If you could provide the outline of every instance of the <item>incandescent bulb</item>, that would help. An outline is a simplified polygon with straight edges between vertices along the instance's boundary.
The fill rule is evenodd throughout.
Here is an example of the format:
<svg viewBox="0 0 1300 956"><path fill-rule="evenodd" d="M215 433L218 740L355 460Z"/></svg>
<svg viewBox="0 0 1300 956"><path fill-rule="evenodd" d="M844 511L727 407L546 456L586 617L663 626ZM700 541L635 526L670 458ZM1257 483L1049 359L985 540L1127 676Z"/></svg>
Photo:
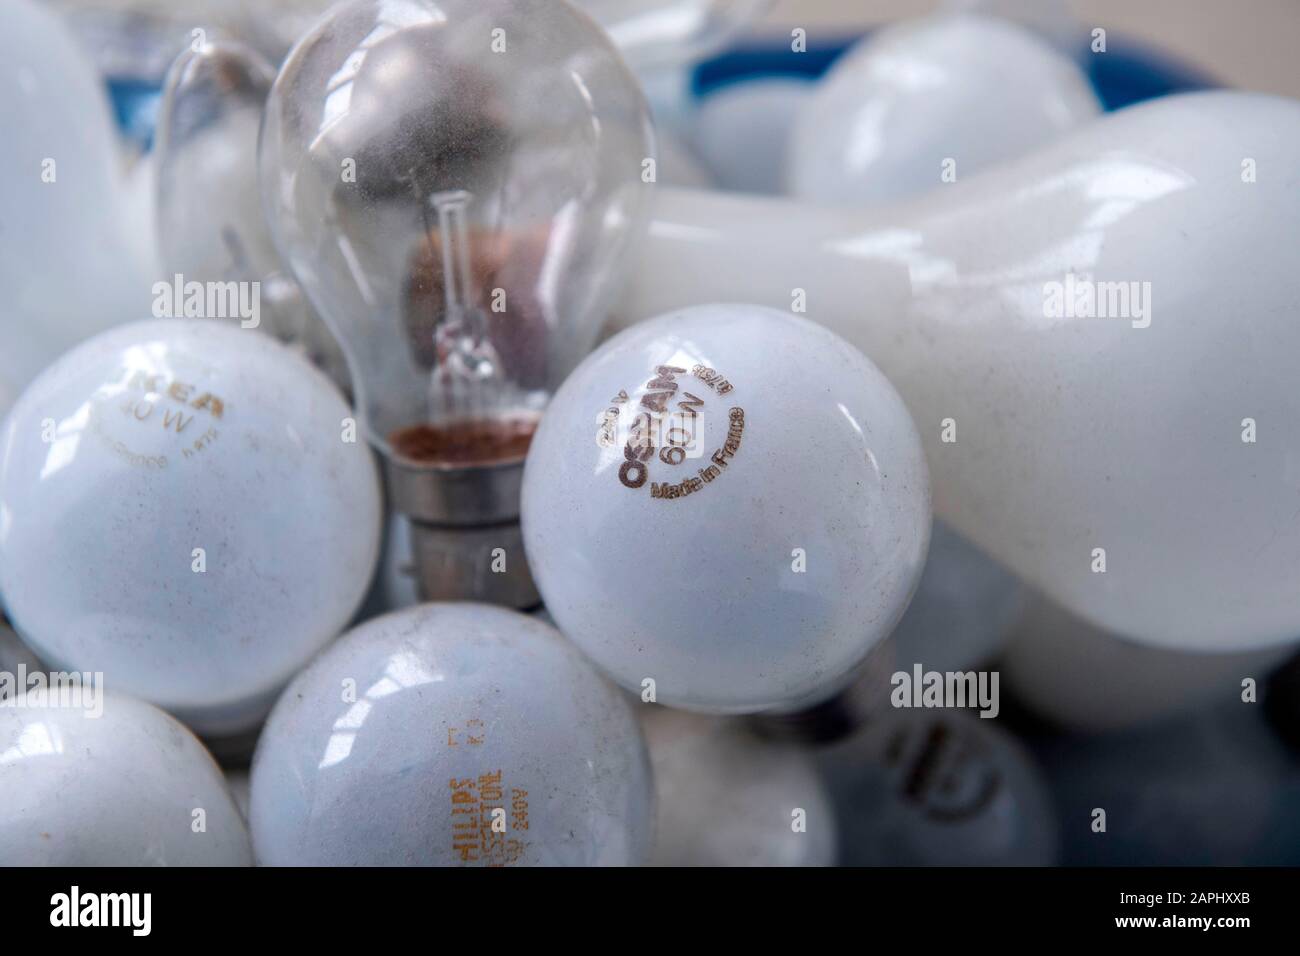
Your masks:
<svg viewBox="0 0 1300 956"><path fill-rule="evenodd" d="M1300 288L1291 242L1300 226L1300 195L1291 172L1300 167L1300 103L1258 94L1224 91L1164 97L1102 117L1058 142L911 203L858 212L773 200L657 189L654 220L620 318L624 322L698 302L730 297L788 309L793 288L805 290L811 315L867 352L899 389L921 429L934 482L936 513L989 555L1075 613L1134 641L1200 651L1245 650L1290 643L1300 634L1299 523L1295 519L1300 476L1300 398L1294 386L1300 326L1292 317ZM1248 427L1268 421L1268 440L1243 441Z"/></svg>
<svg viewBox="0 0 1300 956"><path fill-rule="evenodd" d="M653 151L646 106L618 53L592 21L563 2L543 6L511 0L363 0L334 8L290 52L269 98L260 149L261 187L278 248L346 352L357 402L370 439L386 460L393 504L415 522L413 546L425 597L481 597L522 607L537 601L518 540L518 482L524 454L550 393L592 345L611 302L630 241L642 231L649 195L641 170Z"/></svg>
<svg viewBox="0 0 1300 956"><path fill-rule="evenodd" d="M144 702L84 686L57 692L30 692L0 709L0 864L19 866L249 866L252 861L248 832L216 763L196 738L167 714Z"/></svg>
<svg viewBox="0 0 1300 956"><path fill-rule="evenodd" d="M215 321L153 320L110 329L62 357L26 389L0 429L0 585L12 623L37 654L57 669L103 672L111 687L161 705L207 736L230 736L249 730L264 716L284 682L346 625L366 591L377 557L382 503L373 458L365 444L346 440L352 414L330 381L298 355L264 335Z"/></svg>
<svg viewBox="0 0 1300 956"><path fill-rule="evenodd" d="M629 700L601 677L549 624L488 604L424 604L369 621L343 637L296 678L275 707L260 740L252 771L251 817L256 855L262 865L624 865L641 863L648 849L652 822L652 783L644 742Z"/></svg>
<svg viewBox="0 0 1300 956"><path fill-rule="evenodd" d="M348 384L343 354L282 263L267 226L257 186L257 140L266 102L276 71L254 51L233 43L208 43L180 54L167 76L159 116L154 150L157 234L165 281L162 289L187 317L234 320L246 328L258 328L297 348L346 389ZM221 298L209 297L206 292L214 286L226 294Z"/></svg>
<svg viewBox="0 0 1300 956"><path fill-rule="evenodd" d="M27 0L14 0L5 4L3 28L0 32L0 87L5 90L4 136L0 163L0 284L6 299L0 318L0 416L43 367L76 343L124 319L149 315L154 265L129 235L122 158L105 92L86 57L56 16Z"/></svg>
<svg viewBox="0 0 1300 956"><path fill-rule="evenodd" d="M797 708L838 691L865 656L898 623L922 571L930 525L928 479L917 431L892 386L862 354L823 328L785 313L744 304L689 308L637 326L605 343L574 372L555 397L531 448L524 480L524 537L539 588L560 629L620 684L641 694L652 681L658 702L683 709L735 713Z"/></svg>
<svg viewBox="0 0 1300 956"><path fill-rule="evenodd" d="M832 204L867 205L936 190L1051 141L1098 116L1102 108L1084 72L1037 36L1009 22L989 17L942 15L888 26L872 34L835 63L805 107L789 141L788 192L803 199Z"/></svg>

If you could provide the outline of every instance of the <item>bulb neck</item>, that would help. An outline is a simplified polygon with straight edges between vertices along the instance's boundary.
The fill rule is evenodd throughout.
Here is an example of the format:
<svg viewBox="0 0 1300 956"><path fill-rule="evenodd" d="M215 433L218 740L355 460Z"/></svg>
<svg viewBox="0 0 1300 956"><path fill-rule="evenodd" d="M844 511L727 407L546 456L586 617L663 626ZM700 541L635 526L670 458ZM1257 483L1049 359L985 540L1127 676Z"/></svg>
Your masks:
<svg viewBox="0 0 1300 956"><path fill-rule="evenodd" d="M408 518L410 524L411 560L420 597L424 601L475 601L523 609L539 606L541 602L525 556L519 519L524 459L481 465L428 465L398 456L385 457L386 482L391 505Z"/></svg>

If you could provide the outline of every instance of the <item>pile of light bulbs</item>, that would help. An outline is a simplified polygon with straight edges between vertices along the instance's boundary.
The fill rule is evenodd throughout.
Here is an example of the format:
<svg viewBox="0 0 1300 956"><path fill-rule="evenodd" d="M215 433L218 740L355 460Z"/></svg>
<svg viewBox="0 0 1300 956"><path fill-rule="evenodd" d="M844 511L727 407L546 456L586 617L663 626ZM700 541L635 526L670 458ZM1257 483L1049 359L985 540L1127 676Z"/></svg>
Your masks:
<svg viewBox="0 0 1300 956"><path fill-rule="evenodd" d="M972 670L1002 656L1020 704L1073 727L1128 727L1227 699L1292 653L1300 636L1296 270L1277 250L1300 228L1300 104L1241 92L1168 97L1104 119L1062 21L954 11L882 30L839 61L825 81L730 89L697 111L682 105L684 71L755 17L764 3L372 0L226 9L166 72L153 149L127 173L98 77L54 13L17 0L0 13L0 66L17 103L14 146L2 150L5 323L0 334L0 593L12 630L0 627L0 794L0 864L625 865L1052 864L1078 837L1025 748L989 719L889 706L898 673ZM1147 280L1158 296L1134 322L1046 314L1043 284L1070 273L1101 281ZM119 6L171 39L203 5L99 4L100 27L129 46ZM696 191L713 183L787 193L768 197ZM1240 419L1258 420L1259 442L1239 440Z"/></svg>

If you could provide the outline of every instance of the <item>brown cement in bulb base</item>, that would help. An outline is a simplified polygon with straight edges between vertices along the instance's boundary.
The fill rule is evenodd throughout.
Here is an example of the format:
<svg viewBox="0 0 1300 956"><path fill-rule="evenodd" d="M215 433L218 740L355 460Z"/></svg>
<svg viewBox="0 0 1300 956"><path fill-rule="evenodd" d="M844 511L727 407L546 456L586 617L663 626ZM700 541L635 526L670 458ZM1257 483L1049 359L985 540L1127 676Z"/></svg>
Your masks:
<svg viewBox="0 0 1300 956"><path fill-rule="evenodd" d="M424 423L396 430L388 438L394 452L402 458L415 463L439 466L486 466L522 461L527 453L537 426L537 420L525 418L494 420L472 420L441 425Z"/></svg>

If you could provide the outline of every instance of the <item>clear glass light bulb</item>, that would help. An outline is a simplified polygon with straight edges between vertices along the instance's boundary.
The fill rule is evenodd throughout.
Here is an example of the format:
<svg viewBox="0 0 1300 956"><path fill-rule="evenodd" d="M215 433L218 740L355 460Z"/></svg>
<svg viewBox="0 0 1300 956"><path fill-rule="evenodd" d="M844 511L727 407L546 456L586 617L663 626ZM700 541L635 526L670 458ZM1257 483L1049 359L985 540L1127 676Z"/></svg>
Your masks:
<svg viewBox="0 0 1300 956"><path fill-rule="evenodd" d="M194 316L238 321L245 328L255 327L298 349L325 371L347 392L350 387L343 353L284 265L271 237L257 189L257 141L265 105L276 71L254 50L231 42L215 42L182 52L168 73L159 114L154 151L157 237L164 284L178 287L173 297L187 308L196 300L186 294L197 283L246 283L235 309L227 305L222 314Z"/></svg>
<svg viewBox="0 0 1300 956"><path fill-rule="evenodd" d="M268 100L260 151L260 186L279 250L347 353L357 402L371 441L386 458L396 509L433 528L513 525L518 515L518 474L539 413L558 384L593 344L612 303L629 244L644 228L651 188L642 180L643 162L654 150L644 98L615 48L590 20L564 2L541 6L512 0L364 0L334 8L293 48ZM457 580L424 580L426 597L481 597L524 606L537 601L530 582L477 571L484 547L505 545L519 574L527 574L521 551L509 535L451 541L433 530L415 542L416 557L448 575L457 567L472 569Z"/></svg>

